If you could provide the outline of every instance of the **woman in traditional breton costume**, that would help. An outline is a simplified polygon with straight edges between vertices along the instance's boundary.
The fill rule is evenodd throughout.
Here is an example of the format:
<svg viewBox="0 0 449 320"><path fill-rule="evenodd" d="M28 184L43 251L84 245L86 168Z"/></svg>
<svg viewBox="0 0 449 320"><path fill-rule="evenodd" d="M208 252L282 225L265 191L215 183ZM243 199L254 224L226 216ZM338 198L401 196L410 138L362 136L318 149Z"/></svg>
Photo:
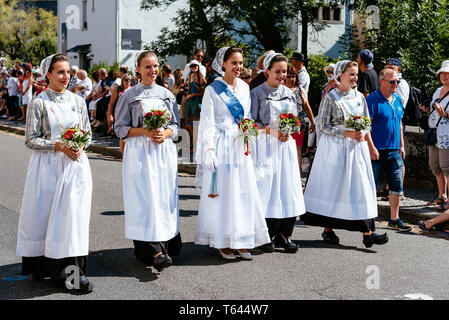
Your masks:
<svg viewBox="0 0 449 320"><path fill-rule="evenodd" d="M316 154L304 195L307 212L300 220L309 225L324 227L323 240L329 243L338 244L340 240L332 229L343 229L351 231L358 231L363 233L363 242L366 247L370 247L374 244L383 244L387 242L388 238L386 233L381 235L375 234L375 223L374 219L377 215L376 190L368 147L365 139L370 139L369 131L356 132L346 128L345 124L351 114L370 118L366 102L362 94L352 88L357 84L358 72L358 66L356 62L345 60L337 63L335 70L336 75L340 82L335 89L329 92L322 101L319 110L319 127L321 134Z"/></svg>
<svg viewBox="0 0 449 320"><path fill-rule="evenodd" d="M177 178L177 155L176 148L171 139L176 136L179 126L179 116L175 97L169 90L156 84L159 63L156 55L150 51L145 51L138 55L136 69L141 75L142 81L125 92L118 101L115 114L115 132L120 139L126 139L122 173L125 215L125 237L133 240L136 257L145 263L152 265L159 271L170 266L172 262L171 256L178 256L181 246L181 240L179 232L179 204ZM170 115L169 123L161 130L151 130L143 128L143 116L152 110L167 110Z"/></svg>
<svg viewBox="0 0 449 320"><path fill-rule="evenodd" d="M253 118L261 125L262 130L255 144L256 148L254 154L256 161L256 166L259 171L257 183L263 205L271 241L274 240L276 246L284 248L286 252L293 253L297 252L298 246L290 240L297 217L305 212L304 200L300 180L300 172L295 141L291 135L283 135L277 128L276 122L281 113L291 113L297 115L296 97L292 91L282 84L287 76L287 58L279 53L269 53L264 60L264 70L268 80L251 91L251 111ZM275 249L271 242L261 248L269 253Z"/></svg>
<svg viewBox="0 0 449 320"><path fill-rule="evenodd" d="M251 249L269 242L269 238L263 211L257 189L253 162L251 156L245 155L245 147L242 139L238 137L239 133L238 124L241 119L250 117L250 97L248 85L242 80L238 78L243 66L243 56L241 48L229 47L218 49L217 54L213 62L213 68L222 75L206 88L203 99L198 134L196 160L198 164L197 171L197 186L201 186L201 195L195 240L195 244L208 245L217 249L224 259L237 259L232 250L237 250L239 258L251 260L251 254L246 249Z"/></svg>
<svg viewBox="0 0 449 320"><path fill-rule="evenodd" d="M93 285L86 279L92 187L91 172L87 156L82 149L73 150L61 143L61 134L64 129L76 126L84 131L90 131L89 118L84 100L66 89L70 79L70 68L68 58L58 53L43 60L40 67L50 87L33 100L28 106L25 138L27 147L33 150L28 168L18 229L17 255L22 257L22 274L32 274L37 280L50 277L53 281L64 283L68 275L74 272L73 268L78 267L80 278L79 287L75 286L74 292L84 293L91 292ZM89 146L90 140L85 147Z"/></svg>

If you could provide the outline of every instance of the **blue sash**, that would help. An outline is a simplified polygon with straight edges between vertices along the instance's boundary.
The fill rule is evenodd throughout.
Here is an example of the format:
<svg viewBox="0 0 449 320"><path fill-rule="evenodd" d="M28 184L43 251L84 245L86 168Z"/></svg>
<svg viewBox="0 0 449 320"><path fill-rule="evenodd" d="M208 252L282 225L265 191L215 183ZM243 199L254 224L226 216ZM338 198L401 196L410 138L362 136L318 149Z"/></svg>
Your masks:
<svg viewBox="0 0 449 320"><path fill-rule="evenodd" d="M228 108L232 115L236 123L238 124L240 120L244 118L244 109L243 107L237 98L225 83L217 80L211 83L210 86L214 89L216 93L222 100Z"/></svg>

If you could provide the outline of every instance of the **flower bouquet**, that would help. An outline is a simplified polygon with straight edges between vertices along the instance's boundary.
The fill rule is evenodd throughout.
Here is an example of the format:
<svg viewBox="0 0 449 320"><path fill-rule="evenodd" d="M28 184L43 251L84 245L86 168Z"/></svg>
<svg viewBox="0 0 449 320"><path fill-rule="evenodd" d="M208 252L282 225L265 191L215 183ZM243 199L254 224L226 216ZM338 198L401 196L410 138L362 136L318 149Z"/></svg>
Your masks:
<svg viewBox="0 0 449 320"><path fill-rule="evenodd" d="M301 130L301 123L298 118L299 117L295 117L292 113L281 113L279 117L276 122L277 129L284 135L289 135L296 132L300 132Z"/></svg>
<svg viewBox="0 0 449 320"><path fill-rule="evenodd" d="M82 149L89 140L91 136L91 132L90 131L86 132L85 131L80 129L76 126L75 127L64 129L61 135L61 142L68 147L74 149Z"/></svg>
<svg viewBox="0 0 449 320"><path fill-rule="evenodd" d="M149 130L152 130L159 129L168 124L170 119L170 115L168 111L166 110L151 110L151 111L145 114L143 120L143 127Z"/></svg>
<svg viewBox="0 0 449 320"><path fill-rule="evenodd" d="M239 129L239 135L243 140L243 141L246 146L246 150L245 155L248 156L250 152L249 141L256 137L258 137L258 130L259 128L255 121L247 118L240 120L240 121L238 125Z"/></svg>
<svg viewBox="0 0 449 320"><path fill-rule="evenodd" d="M361 131L370 130L371 128L371 122L369 118L368 117L360 116L350 115L348 119L345 124L346 128L355 131Z"/></svg>

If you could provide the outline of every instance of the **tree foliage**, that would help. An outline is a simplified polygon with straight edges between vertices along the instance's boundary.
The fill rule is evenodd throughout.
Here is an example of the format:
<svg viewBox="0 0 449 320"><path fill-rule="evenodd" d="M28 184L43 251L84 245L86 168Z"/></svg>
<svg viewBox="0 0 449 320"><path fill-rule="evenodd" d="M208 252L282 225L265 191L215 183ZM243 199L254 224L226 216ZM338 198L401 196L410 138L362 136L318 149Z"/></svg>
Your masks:
<svg viewBox="0 0 449 320"><path fill-rule="evenodd" d="M0 21L0 51L4 52L9 56L10 60L21 60L35 64L39 64L43 58L57 51L57 17L50 12L40 9L36 9L32 8L28 9L21 8L17 6L18 0L0 1L0 15L2 18Z"/></svg>
<svg viewBox="0 0 449 320"><path fill-rule="evenodd" d="M375 59L374 63L378 72L389 58L396 57L401 59L404 78L413 86L425 91L428 96L441 84L436 81L435 73L440 67L443 60L449 59L449 0L426 0L422 1L412 0L380 0L374 3L379 7L379 29L372 29L364 28L360 34L354 38L354 48L369 48L374 54ZM369 4L368 1L356 1L357 8L362 16L366 16L366 9Z"/></svg>
<svg viewBox="0 0 449 320"><path fill-rule="evenodd" d="M334 5L346 2L342 0L313 1L281 0L274 2L270 0L190 0L188 7L178 10L175 19L175 28L171 30L167 28L163 28L157 41L152 42L148 47L155 51L162 57L169 55L181 54L191 56L193 49L197 47L198 41L205 44L207 54L211 59L220 47L227 45L234 44L246 49L250 62L254 62L260 53L267 50L274 50L278 52L284 52L290 40L291 32L289 22L293 21L297 22L300 16L316 30L321 29L326 25L314 17L312 8L327 5ZM154 8L167 8L178 0L141 0L141 9L146 10Z"/></svg>

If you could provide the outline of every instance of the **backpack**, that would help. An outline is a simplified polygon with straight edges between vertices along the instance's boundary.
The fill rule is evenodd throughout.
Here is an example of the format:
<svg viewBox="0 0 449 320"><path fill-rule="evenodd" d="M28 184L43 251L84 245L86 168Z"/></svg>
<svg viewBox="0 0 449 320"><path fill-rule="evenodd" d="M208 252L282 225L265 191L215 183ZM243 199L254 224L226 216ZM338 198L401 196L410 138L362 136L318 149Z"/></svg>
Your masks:
<svg viewBox="0 0 449 320"><path fill-rule="evenodd" d="M419 106L422 100L422 94L421 90L414 87L410 87L409 98L405 109L402 121L405 125L412 126L418 126L421 121L420 120L422 116Z"/></svg>

